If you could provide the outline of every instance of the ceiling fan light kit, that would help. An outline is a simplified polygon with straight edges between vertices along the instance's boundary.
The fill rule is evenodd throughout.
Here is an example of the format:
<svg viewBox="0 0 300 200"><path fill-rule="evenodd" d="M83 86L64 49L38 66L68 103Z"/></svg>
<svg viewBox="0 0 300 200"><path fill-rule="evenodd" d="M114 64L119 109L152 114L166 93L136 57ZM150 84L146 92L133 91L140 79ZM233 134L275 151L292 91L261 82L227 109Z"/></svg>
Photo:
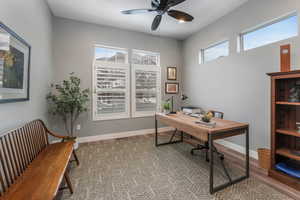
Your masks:
<svg viewBox="0 0 300 200"><path fill-rule="evenodd" d="M176 19L180 23L190 22L193 21L194 17L184 12L176 10L171 10L171 8L186 1L187 0L152 0L151 3L152 8L150 9L137 9L121 11L124 14L139 14L143 13L156 12L157 14L152 23L151 30L154 31L158 28L161 22L162 18L162 16L166 13L170 16Z"/></svg>

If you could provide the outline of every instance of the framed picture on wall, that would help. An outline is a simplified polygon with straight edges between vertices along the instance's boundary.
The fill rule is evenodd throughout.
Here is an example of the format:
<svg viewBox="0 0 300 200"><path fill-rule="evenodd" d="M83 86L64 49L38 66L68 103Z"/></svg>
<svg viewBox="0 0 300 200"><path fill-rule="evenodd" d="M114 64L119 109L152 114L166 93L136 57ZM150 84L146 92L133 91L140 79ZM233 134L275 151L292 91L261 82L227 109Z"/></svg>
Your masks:
<svg viewBox="0 0 300 200"><path fill-rule="evenodd" d="M165 93L168 94L178 94L179 92L179 83L168 83L168 81L165 85Z"/></svg>
<svg viewBox="0 0 300 200"><path fill-rule="evenodd" d="M25 101L29 100L30 60L31 48L29 44L12 30L2 23L0 21L0 103L4 103L21 101Z"/></svg>
<svg viewBox="0 0 300 200"><path fill-rule="evenodd" d="M167 67L167 80L177 80L177 68L175 67Z"/></svg>

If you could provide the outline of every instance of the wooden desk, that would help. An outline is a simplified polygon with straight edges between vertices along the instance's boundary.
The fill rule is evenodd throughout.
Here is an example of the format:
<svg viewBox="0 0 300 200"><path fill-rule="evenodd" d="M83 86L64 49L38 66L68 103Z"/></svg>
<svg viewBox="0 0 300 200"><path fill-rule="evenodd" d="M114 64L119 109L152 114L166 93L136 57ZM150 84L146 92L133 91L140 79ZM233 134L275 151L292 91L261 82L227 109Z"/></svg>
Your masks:
<svg viewBox="0 0 300 200"><path fill-rule="evenodd" d="M176 143L183 142L183 132L196 138L204 142L209 142L210 172L210 193L212 194L227 187L232 185L245 179L249 178L249 124L236 122L220 119L215 118L212 120L216 122L216 127L212 128L195 123L199 120L199 119L185 115L181 113L174 114L168 115L157 113L155 116L155 145L158 146L172 144ZM213 185L213 179L214 173L213 169L214 163L213 156L213 141L218 139L222 139L242 134L246 134L246 173L245 175L234 180L229 179L229 182L219 186L215 187ZM162 122L162 123L175 128L181 132L181 139L173 142L173 135L169 142L165 143L158 143L158 138L157 123L158 121Z"/></svg>

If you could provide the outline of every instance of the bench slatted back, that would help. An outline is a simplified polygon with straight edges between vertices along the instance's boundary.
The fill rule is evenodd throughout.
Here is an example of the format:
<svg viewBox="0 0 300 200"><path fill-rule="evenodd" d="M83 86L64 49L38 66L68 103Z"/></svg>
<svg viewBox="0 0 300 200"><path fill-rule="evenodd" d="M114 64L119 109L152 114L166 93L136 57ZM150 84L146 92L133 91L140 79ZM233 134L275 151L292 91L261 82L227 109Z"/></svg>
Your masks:
<svg viewBox="0 0 300 200"><path fill-rule="evenodd" d="M0 137L0 194L2 196L4 192L8 189L25 170L30 164L37 156L49 143L47 135L47 131L44 124L41 120L35 120L19 128L9 132L5 134Z"/></svg>

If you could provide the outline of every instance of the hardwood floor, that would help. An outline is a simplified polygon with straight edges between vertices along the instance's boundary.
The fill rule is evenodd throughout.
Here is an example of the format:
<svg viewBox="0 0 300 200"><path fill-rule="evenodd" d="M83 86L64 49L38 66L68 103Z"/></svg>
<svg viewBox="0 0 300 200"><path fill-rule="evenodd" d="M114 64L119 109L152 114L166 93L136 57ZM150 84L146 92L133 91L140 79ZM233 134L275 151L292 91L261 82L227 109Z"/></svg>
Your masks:
<svg viewBox="0 0 300 200"><path fill-rule="evenodd" d="M268 176L268 174L267 170L260 168L257 160L252 158L250 160L250 175L258 179L268 185L285 194L297 200L300 199L300 192ZM232 162L230 163L235 165L242 170L244 169L244 168L241 164L244 159L244 156L240 153L225 147L224 146L219 144L215 144L215 145L219 151L225 155L226 160ZM192 144L191 143L190 140L188 143Z"/></svg>

